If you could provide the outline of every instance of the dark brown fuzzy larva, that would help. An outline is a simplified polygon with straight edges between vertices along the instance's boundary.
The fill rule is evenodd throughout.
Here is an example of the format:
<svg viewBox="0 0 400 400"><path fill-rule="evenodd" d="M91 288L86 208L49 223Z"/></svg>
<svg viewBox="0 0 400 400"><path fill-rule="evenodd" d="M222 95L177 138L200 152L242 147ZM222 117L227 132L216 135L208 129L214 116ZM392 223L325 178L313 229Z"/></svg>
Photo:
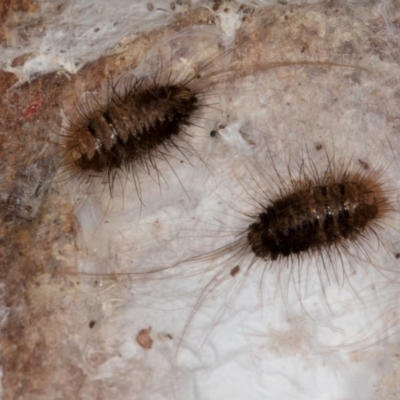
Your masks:
<svg viewBox="0 0 400 400"><path fill-rule="evenodd" d="M234 299L251 269L263 279L265 274L273 280L274 271L266 274L268 268L275 269L278 284L282 294L288 296L291 290L288 285L292 282L294 290L301 304L307 295L307 286L311 280L313 286L319 280L323 294L333 276L339 286L349 280L353 267L351 261L372 264L383 275L387 272L392 271L388 265L373 264L370 250L374 251L374 238L381 245L379 228L387 226L390 214L396 212L390 190L384 178L383 173L360 167L352 171L348 163L336 170L334 160L328 157L328 168L320 174L312 160L300 162L298 174L295 174L292 167L288 168L288 180L284 179L275 166L274 161L270 160L275 173L264 177L260 168L255 166L256 173L249 171L253 181L250 185L241 179L239 183L246 194L252 196L260 208L257 213L240 215L250 219L247 227L229 230L229 234L235 234L233 241L209 253L184 260L177 265L185 264L185 271L179 270L176 274L185 274L187 269L189 274L204 272L205 265L209 264L210 279L203 289L190 315L182 337L186 335L188 329L204 301L227 279L236 279L236 290L232 290L229 301ZM237 203L231 208L239 213ZM225 311L225 307L219 312L218 317ZM254 175L261 175L263 179L255 178ZM276 189L273 189L270 180L274 182ZM265 282L270 289L271 282ZM221 257L215 264L214 259Z"/></svg>
<svg viewBox="0 0 400 400"><path fill-rule="evenodd" d="M134 163L144 166L157 148L168 141L173 144L173 140L181 131L183 127L190 125L190 118L199 108L198 94L184 84L155 84L150 82L148 78L143 78L132 83L121 95L114 89L108 105L95 110L89 115L83 116L82 120L72 126L73 134L69 135L64 144L65 150L69 155L71 165L69 167L76 174L107 172L109 182L113 180L115 171L125 168L128 172Z"/></svg>
<svg viewBox="0 0 400 400"><path fill-rule="evenodd" d="M306 252L311 253L320 252L328 248L342 246L346 240L355 241L362 237L365 230L372 229L373 223L388 210L388 200L383 195L380 186L365 175L345 173L337 179L328 177L320 182L305 182L300 184L292 191L272 201L270 205L263 207L263 211L256 216L256 221L247 228L247 239L255 256L264 259L276 260L280 257L287 257Z"/></svg>
<svg viewBox="0 0 400 400"><path fill-rule="evenodd" d="M105 101L99 100L93 95L76 105L77 117L71 119L64 131L61 145L63 152L62 173L68 179L77 177L80 181L92 182L93 178L100 177L109 187L112 194L114 182L120 172L125 178L131 173L140 196L139 173L141 168L151 175L151 170L156 170L159 179L162 175L157 166L157 159L162 159L169 163L168 156L175 149L176 155L187 160L190 153L200 158L198 151L191 142L190 137L194 135L188 131L189 126L198 125L201 120L211 118L204 115L204 108L215 109L215 104L210 100L210 96L220 95L215 90L221 90L220 84L226 82L234 76L236 72L226 68L225 61L230 50L224 51L214 38L205 37L205 43L200 46L198 56L186 58L183 50L168 42L165 44L171 48L171 54L166 55L162 42L157 48L160 52L149 55L138 67L140 72L132 77L126 75L121 77L114 83L110 80ZM181 37L196 34L190 31L182 31L177 38L186 43Z"/></svg>
<svg viewBox="0 0 400 400"><path fill-rule="evenodd" d="M236 234L233 242L227 244L212 252L185 260L178 264L202 264L215 257L222 256L221 266L207 290L211 289L221 276L226 275L233 265L239 265L241 271L246 271L255 264L260 265L263 269L277 265L281 276L282 267L286 266L293 270L297 263L301 276L302 261L307 261L304 267L307 271L310 258L316 258L319 277L322 285L333 274L337 280L348 279L344 259L371 262L369 251L374 248L374 239L381 243L379 230L387 225L389 215L396 213L391 194L380 172L360 167L352 171L349 165L336 170L332 159L328 159L328 167L323 173L319 173L312 161L301 164L299 173L294 180L293 171L288 170L290 179L286 182L276 170L277 179L275 192L267 195L268 191L264 186L269 179L263 180L256 179L252 184L239 182L247 194L263 192L263 198L254 199L260 206L259 212L242 214L249 222L247 228L229 230ZM237 211L236 205L231 207ZM271 176L272 181L276 180Z"/></svg>

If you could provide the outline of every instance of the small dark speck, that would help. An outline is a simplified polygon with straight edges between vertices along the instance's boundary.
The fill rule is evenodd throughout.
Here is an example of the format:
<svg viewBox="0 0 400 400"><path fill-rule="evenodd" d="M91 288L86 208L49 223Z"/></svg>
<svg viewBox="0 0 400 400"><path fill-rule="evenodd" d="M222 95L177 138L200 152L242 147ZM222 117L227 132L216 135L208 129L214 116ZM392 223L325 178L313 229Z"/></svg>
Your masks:
<svg viewBox="0 0 400 400"><path fill-rule="evenodd" d="M319 143L318 142L315 146L315 149L318 151L322 149L322 145Z"/></svg>
<svg viewBox="0 0 400 400"><path fill-rule="evenodd" d="M89 328L92 329L95 325L96 321L95 320L91 320L89 323Z"/></svg>
<svg viewBox="0 0 400 400"><path fill-rule="evenodd" d="M239 266L235 266L234 269L233 267L230 273L231 276L233 277L239 272L240 268Z"/></svg>
<svg viewBox="0 0 400 400"><path fill-rule="evenodd" d="M395 256L396 259L399 259L400 257L400 253L396 253Z"/></svg>
<svg viewBox="0 0 400 400"><path fill-rule="evenodd" d="M229 12L229 8L225 8L224 11L224 12L228 13L226 12Z"/></svg>
<svg viewBox="0 0 400 400"><path fill-rule="evenodd" d="M219 7L221 6L222 0L214 0L214 5L213 3L212 10L214 11L218 11Z"/></svg>
<svg viewBox="0 0 400 400"><path fill-rule="evenodd" d="M358 161L362 167L363 169L367 170L369 168L369 164L366 162L360 159Z"/></svg>
<svg viewBox="0 0 400 400"><path fill-rule="evenodd" d="M214 130L213 129L210 133L210 135L212 138L216 138L218 135L218 131Z"/></svg>
<svg viewBox="0 0 400 400"><path fill-rule="evenodd" d="M104 221L105 223L109 223L109 221Z"/></svg>
<svg viewBox="0 0 400 400"><path fill-rule="evenodd" d="M176 6L174 2L171 2L170 5L171 10L174 11L176 7Z"/></svg>
<svg viewBox="0 0 400 400"><path fill-rule="evenodd" d="M153 11L154 9L154 5L151 3L147 3L147 7L148 11Z"/></svg>
<svg viewBox="0 0 400 400"><path fill-rule="evenodd" d="M97 32L101 29L97 27L97 28L94 29L94 32Z"/></svg>

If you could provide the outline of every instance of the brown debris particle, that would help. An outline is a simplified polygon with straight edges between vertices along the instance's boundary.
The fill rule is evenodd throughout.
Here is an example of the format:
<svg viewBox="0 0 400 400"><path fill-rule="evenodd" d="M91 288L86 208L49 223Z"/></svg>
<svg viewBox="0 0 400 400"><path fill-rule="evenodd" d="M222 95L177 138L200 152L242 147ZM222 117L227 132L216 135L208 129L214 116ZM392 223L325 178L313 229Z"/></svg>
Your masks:
<svg viewBox="0 0 400 400"><path fill-rule="evenodd" d="M164 332L159 332L157 335L157 340L159 340L161 342L165 342L173 339L173 337L170 333Z"/></svg>
<svg viewBox="0 0 400 400"><path fill-rule="evenodd" d="M233 268L232 269L230 273L231 276L233 277L239 272L240 268L238 265Z"/></svg>
<svg viewBox="0 0 400 400"><path fill-rule="evenodd" d="M214 11L218 11L218 10L220 7L222 3L222 0L214 0L214 5L213 3L212 10Z"/></svg>
<svg viewBox="0 0 400 400"><path fill-rule="evenodd" d="M141 329L136 337L136 340L139 345L143 348L146 349L150 349L152 348L153 340L150 335L151 331L151 327L150 327L146 329Z"/></svg>
<svg viewBox="0 0 400 400"><path fill-rule="evenodd" d="M369 164L366 162L360 159L358 160L363 169L367 170L369 168Z"/></svg>

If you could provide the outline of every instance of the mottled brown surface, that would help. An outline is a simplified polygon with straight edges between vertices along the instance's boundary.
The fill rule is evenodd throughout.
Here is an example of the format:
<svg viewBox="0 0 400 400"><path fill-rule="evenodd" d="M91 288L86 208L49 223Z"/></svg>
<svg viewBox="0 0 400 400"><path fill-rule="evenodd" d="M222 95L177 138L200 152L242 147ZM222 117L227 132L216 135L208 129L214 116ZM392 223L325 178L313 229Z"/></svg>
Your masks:
<svg viewBox="0 0 400 400"><path fill-rule="evenodd" d="M76 258L75 231L71 208L64 185L57 182L56 176L60 153L58 146L61 122L60 113L61 107L71 111L78 95L83 91L96 88L107 79L105 75L106 68L112 74L120 72L137 64L147 50L164 37L188 25L210 23L212 18L207 10L199 10L189 16L181 15L173 25L142 36L128 45L124 52L98 61L84 68L69 81L65 75L55 73L40 77L19 87L13 87L18 79L11 73L0 71L0 90L4 95L0 104L0 177L2 182L0 193L0 281L4 285L3 305L8 311L8 316L1 326L0 345L2 352L1 362L3 372L2 383L4 400L25 399L77 399L86 375L73 360L79 357L79 349L72 336L83 329L92 329L94 326L85 313L86 298L74 288L73 283L78 284L77 280L63 274L63 271L76 271ZM10 1L0 3L0 21L4 22L13 11L35 11L35 3L27 1ZM4 40L4 30L0 30L0 40ZM25 57L13 62L23 64Z"/></svg>
<svg viewBox="0 0 400 400"><path fill-rule="evenodd" d="M54 100L63 82L54 75L45 76L19 88L10 88L17 81L11 74L1 73L0 78L1 91L6 94L0 107L0 117L4 122L1 128L0 155L2 180L0 217L2 221L0 231L0 281L4 284L3 305L9 312L8 317L1 327L0 345L2 349L2 358L4 399L28 399L43 398L43 393L47 393L47 398L73 398L76 385L82 377L78 368L70 364L66 356L65 343L67 332L73 330L68 325L68 320L72 324L76 317L71 316L76 310L72 308L63 309L64 293L70 289L69 282L58 273L67 267L74 268L75 262L74 230L69 206L64 191L60 193L55 181L54 145L51 130L55 126L49 122L56 119L57 104ZM65 396L56 394L56 387L63 388Z"/></svg>
<svg viewBox="0 0 400 400"><path fill-rule="evenodd" d="M35 0L2 0L0 3L0 42L4 41L9 39L10 30L20 22L21 15L24 18L28 17L39 10L38 2Z"/></svg>

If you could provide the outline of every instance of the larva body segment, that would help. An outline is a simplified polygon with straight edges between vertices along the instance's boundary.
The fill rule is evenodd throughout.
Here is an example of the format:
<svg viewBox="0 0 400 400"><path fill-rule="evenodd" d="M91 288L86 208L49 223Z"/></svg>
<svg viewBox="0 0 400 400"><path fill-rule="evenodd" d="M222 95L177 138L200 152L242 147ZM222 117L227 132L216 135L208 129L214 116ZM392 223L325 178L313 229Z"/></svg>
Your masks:
<svg viewBox="0 0 400 400"><path fill-rule="evenodd" d="M65 143L66 150L73 155L73 165L82 171L95 172L109 171L109 173L122 168L130 169L133 163L145 164L147 157L161 145L179 134L181 127L190 125L190 118L198 108L198 100L195 93L183 84L153 85L147 76L126 88L124 93L120 96L114 89L108 106L95 111L84 119L76 128L74 136L68 137Z"/></svg>
<svg viewBox="0 0 400 400"><path fill-rule="evenodd" d="M387 199L382 195L379 187L365 175L345 173L337 179L328 175L322 182L314 182L310 181L295 185L294 190L273 201L258 214L255 222L248 227L247 239L255 256L264 259L276 260L280 257L287 257L305 252L312 253L324 251L332 247L342 247L345 240L355 241L360 238L363 233L388 207Z"/></svg>

